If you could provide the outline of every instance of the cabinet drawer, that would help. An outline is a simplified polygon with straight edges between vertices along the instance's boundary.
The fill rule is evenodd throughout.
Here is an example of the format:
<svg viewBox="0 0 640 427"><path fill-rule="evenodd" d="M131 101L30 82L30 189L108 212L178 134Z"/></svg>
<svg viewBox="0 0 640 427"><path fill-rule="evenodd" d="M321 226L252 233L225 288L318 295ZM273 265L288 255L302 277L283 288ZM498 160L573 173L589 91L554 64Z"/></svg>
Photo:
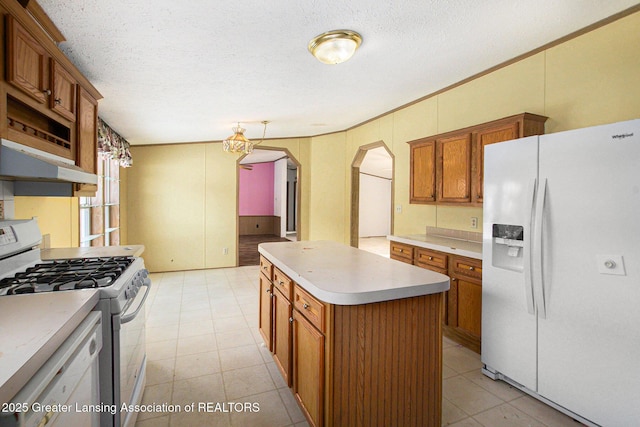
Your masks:
<svg viewBox="0 0 640 427"><path fill-rule="evenodd" d="M413 259L413 250L414 250L413 246L408 245L392 241L390 243L390 255L392 259L403 261L410 263L412 263Z"/></svg>
<svg viewBox="0 0 640 427"><path fill-rule="evenodd" d="M323 333L325 333L325 307L323 303L319 301L301 288L302 287L296 285L294 287L294 307L301 313L317 328Z"/></svg>
<svg viewBox="0 0 640 427"><path fill-rule="evenodd" d="M260 256L260 270L269 280L273 280L273 266L271 262L267 260L264 256Z"/></svg>
<svg viewBox="0 0 640 427"><path fill-rule="evenodd" d="M482 262L483 261L469 258L457 257L451 257L452 267L453 274L458 275L464 276L480 280L482 279Z"/></svg>
<svg viewBox="0 0 640 427"><path fill-rule="evenodd" d="M447 266L448 256L445 254L439 252L421 248L415 248L414 260L414 264L423 267L434 267L438 269L442 269L446 270Z"/></svg>
<svg viewBox="0 0 640 427"><path fill-rule="evenodd" d="M285 297L290 301L292 297L293 283L291 279L283 273L275 266L273 269L273 281L274 287L280 290Z"/></svg>

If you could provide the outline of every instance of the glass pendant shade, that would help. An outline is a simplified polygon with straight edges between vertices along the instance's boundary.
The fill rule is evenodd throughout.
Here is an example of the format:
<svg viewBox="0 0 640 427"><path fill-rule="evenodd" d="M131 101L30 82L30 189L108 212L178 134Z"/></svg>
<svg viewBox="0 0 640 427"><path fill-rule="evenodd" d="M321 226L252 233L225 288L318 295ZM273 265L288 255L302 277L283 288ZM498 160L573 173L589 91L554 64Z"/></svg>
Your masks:
<svg viewBox="0 0 640 427"><path fill-rule="evenodd" d="M259 144L263 141L266 134L266 128L269 121L264 121L260 122L264 125L263 135L261 140L257 142L252 142L244 136L245 129L239 126L239 122L237 127L232 128L234 134L222 141L223 147L223 151L231 153L241 153L248 154L252 152L255 145Z"/></svg>

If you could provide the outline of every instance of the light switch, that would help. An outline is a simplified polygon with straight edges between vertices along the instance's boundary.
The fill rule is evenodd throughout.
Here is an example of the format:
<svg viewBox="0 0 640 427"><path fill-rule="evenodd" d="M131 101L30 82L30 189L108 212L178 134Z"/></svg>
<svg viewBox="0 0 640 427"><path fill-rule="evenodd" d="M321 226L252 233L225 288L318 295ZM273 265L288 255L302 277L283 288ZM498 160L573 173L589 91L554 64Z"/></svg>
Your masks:
<svg viewBox="0 0 640 427"><path fill-rule="evenodd" d="M626 275L624 264L624 260L622 255L606 254L597 254L596 257L598 271L600 274L619 275Z"/></svg>

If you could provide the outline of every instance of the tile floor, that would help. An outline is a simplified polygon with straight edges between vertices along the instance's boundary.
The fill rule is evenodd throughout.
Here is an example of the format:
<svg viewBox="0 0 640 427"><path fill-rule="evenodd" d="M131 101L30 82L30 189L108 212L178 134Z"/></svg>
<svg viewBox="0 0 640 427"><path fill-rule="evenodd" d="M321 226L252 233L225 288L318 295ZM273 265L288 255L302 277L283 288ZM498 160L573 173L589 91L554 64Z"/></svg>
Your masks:
<svg viewBox="0 0 640 427"><path fill-rule="evenodd" d="M290 392L282 380L270 354L263 346L258 330L258 266L156 274L152 275L153 287L147 303L147 383L142 403L171 404L184 408L195 402L196 412L149 412L139 414L136 426L245 426L250 427L307 426L305 419ZM522 426L575 427L580 424L503 383L491 381L480 373L480 356L444 338L443 401L442 425L462 426ZM229 403L259 404L259 412L241 412L233 410ZM216 412L198 411L198 404L227 404Z"/></svg>

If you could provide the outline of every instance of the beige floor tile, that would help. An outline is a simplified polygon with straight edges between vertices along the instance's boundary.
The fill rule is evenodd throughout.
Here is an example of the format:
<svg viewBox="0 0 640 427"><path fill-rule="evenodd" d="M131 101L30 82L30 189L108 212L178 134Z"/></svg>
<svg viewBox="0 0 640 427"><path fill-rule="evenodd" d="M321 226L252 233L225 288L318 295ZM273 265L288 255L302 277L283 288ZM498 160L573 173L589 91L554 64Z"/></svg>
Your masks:
<svg viewBox="0 0 640 427"><path fill-rule="evenodd" d="M283 389L288 389L289 387L286 383L283 377L275 363L272 358L272 360L266 363L267 368L276 386L276 388L280 389L285 388Z"/></svg>
<svg viewBox="0 0 640 427"><path fill-rule="evenodd" d="M291 420L281 399L277 391L271 391L255 395L245 398L245 402L249 402L258 404L259 411L252 411L232 412L230 415L231 421L231 425L235 427L243 427L247 426L256 427L282 427L291 425Z"/></svg>
<svg viewBox="0 0 640 427"><path fill-rule="evenodd" d="M171 324L167 325L151 327L147 326L145 331L146 333L146 343L154 342L172 340L178 339L178 333L179 329L178 324Z"/></svg>
<svg viewBox="0 0 640 427"><path fill-rule="evenodd" d="M468 372L462 375L481 387L507 402L518 398L524 396L524 393L512 386L502 381L495 381L482 374L482 370L473 370L475 371Z"/></svg>
<svg viewBox="0 0 640 427"><path fill-rule="evenodd" d="M293 423L296 423L306 421L306 419L299 406L291 390L291 389L286 388L284 389L279 389L278 391L288 413Z"/></svg>
<svg viewBox="0 0 640 427"><path fill-rule="evenodd" d="M236 300L235 296L230 296L218 298L211 299L211 295L210 298L210 303L212 310L216 308L223 308L229 305L234 305L238 304L237 300Z"/></svg>
<svg viewBox="0 0 640 427"><path fill-rule="evenodd" d="M223 349L246 346L251 345L255 345L255 341L252 333L249 328L240 329L229 332L216 333L216 339L219 344L218 348L222 350Z"/></svg>
<svg viewBox="0 0 640 427"><path fill-rule="evenodd" d="M541 422L549 426L558 427L575 427L583 425L575 421L571 418L564 414L536 399L525 394L524 396L509 402L512 406Z"/></svg>
<svg viewBox="0 0 640 427"><path fill-rule="evenodd" d="M189 311L206 310L210 310L210 306L208 292L207 294L206 289L204 293L184 294L182 300L180 307L182 313Z"/></svg>
<svg viewBox="0 0 640 427"><path fill-rule="evenodd" d="M216 333L223 333L232 331L240 329L244 329L248 327L248 325L243 315L228 317L220 318L214 318L214 326Z"/></svg>
<svg viewBox="0 0 640 427"><path fill-rule="evenodd" d="M219 356L217 351L209 352L177 356L175 363L175 380L180 380L212 374L220 372L220 365Z"/></svg>
<svg viewBox="0 0 640 427"><path fill-rule="evenodd" d="M231 287L226 284L221 285L207 285L208 293L208 298L211 302L215 302L222 298L236 298L232 291Z"/></svg>
<svg viewBox="0 0 640 427"><path fill-rule="evenodd" d="M173 404L182 406L200 402L227 402L222 377L220 373L215 374L208 375L187 379L174 381L173 386Z"/></svg>
<svg viewBox="0 0 640 427"><path fill-rule="evenodd" d="M216 306L211 309L212 317L214 319L219 319L227 317L234 317L241 316L244 314L241 310L240 306L237 304L230 304L225 306Z"/></svg>
<svg viewBox="0 0 640 427"><path fill-rule="evenodd" d="M442 426L449 425L469 417L464 411L456 406L448 400L443 398L442 401Z"/></svg>
<svg viewBox="0 0 640 427"><path fill-rule="evenodd" d="M227 427L231 426L228 413L215 412L211 413L203 412L190 413L182 412L171 415L170 427Z"/></svg>
<svg viewBox="0 0 640 427"><path fill-rule="evenodd" d="M492 427L490 426L484 426L478 422L471 418L467 418L450 425L450 427Z"/></svg>
<svg viewBox="0 0 640 427"><path fill-rule="evenodd" d="M222 370L225 371L247 367L257 365L264 364L264 361L256 345L245 346L219 350L219 352Z"/></svg>
<svg viewBox="0 0 640 427"><path fill-rule="evenodd" d="M177 353L178 356L192 354L207 352L217 350L217 344L215 335L212 333L208 334L189 336L178 338Z"/></svg>
<svg viewBox="0 0 640 427"><path fill-rule="evenodd" d="M207 321L191 322L192 323L184 322L180 322L179 333L179 339L199 335L212 334L214 333L214 329L212 320L205 320Z"/></svg>
<svg viewBox="0 0 640 427"><path fill-rule="evenodd" d="M460 374L454 370L443 364L443 379L449 378L455 376Z"/></svg>
<svg viewBox="0 0 640 427"><path fill-rule="evenodd" d="M136 422L135 427L168 427L170 420L170 415L166 415L164 416L148 419L142 421L138 418Z"/></svg>
<svg viewBox="0 0 640 427"><path fill-rule="evenodd" d="M462 376L457 376L443 380L443 396L469 415L473 415L504 403L503 401L494 395Z"/></svg>
<svg viewBox="0 0 640 427"><path fill-rule="evenodd" d="M461 346L454 346L443 349L443 364L453 369L459 373L463 373L479 369L483 366L480 360L480 355L468 349Z"/></svg>
<svg viewBox="0 0 640 427"><path fill-rule="evenodd" d="M185 323L210 322L212 319L211 310L207 303L207 307L191 310L187 310L183 309L180 314L180 323Z"/></svg>
<svg viewBox="0 0 640 427"><path fill-rule="evenodd" d="M146 386L142 398L142 404L147 405L152 403L156 403L160 404L165 403L171 403L172 397L172 389L173 383L169 382L168 383ZM161 417L165 415L169 415L168 413L154 412L142 412L138 414L137 421L142 421L148 419Z"/></svg>
<svg viewBox="0 0 640 427"><path fill-rule="evenodd" d="M147 358L149 361L156 360L171 359L176 357L177 340L170 340L166 341L162 341L156 342L146 343Z"/></svg>
<svg viewBox="0 0 640 427"><path fill-rule="evenodd" d="M148 360L146 367L146 384L147 386L170 382L172 382L174 378L175 358L169 358L171 359L155 360Z"/></svg>
<svg viewBox="0 0 640 427"><path fill-rule="evenodd" d="M473 418L485 426L496 427L545 427L545 425L509 404L506 403L490 409L474 416Z"/></svg>
<svg viewBox="0 0 640 427"><path fill-rule="evenodd" d="M223 372L223 376L227 398L231 401L272 390L276 389L275 385L265 365L263 364L254 366L233 370Z"/></svg>

